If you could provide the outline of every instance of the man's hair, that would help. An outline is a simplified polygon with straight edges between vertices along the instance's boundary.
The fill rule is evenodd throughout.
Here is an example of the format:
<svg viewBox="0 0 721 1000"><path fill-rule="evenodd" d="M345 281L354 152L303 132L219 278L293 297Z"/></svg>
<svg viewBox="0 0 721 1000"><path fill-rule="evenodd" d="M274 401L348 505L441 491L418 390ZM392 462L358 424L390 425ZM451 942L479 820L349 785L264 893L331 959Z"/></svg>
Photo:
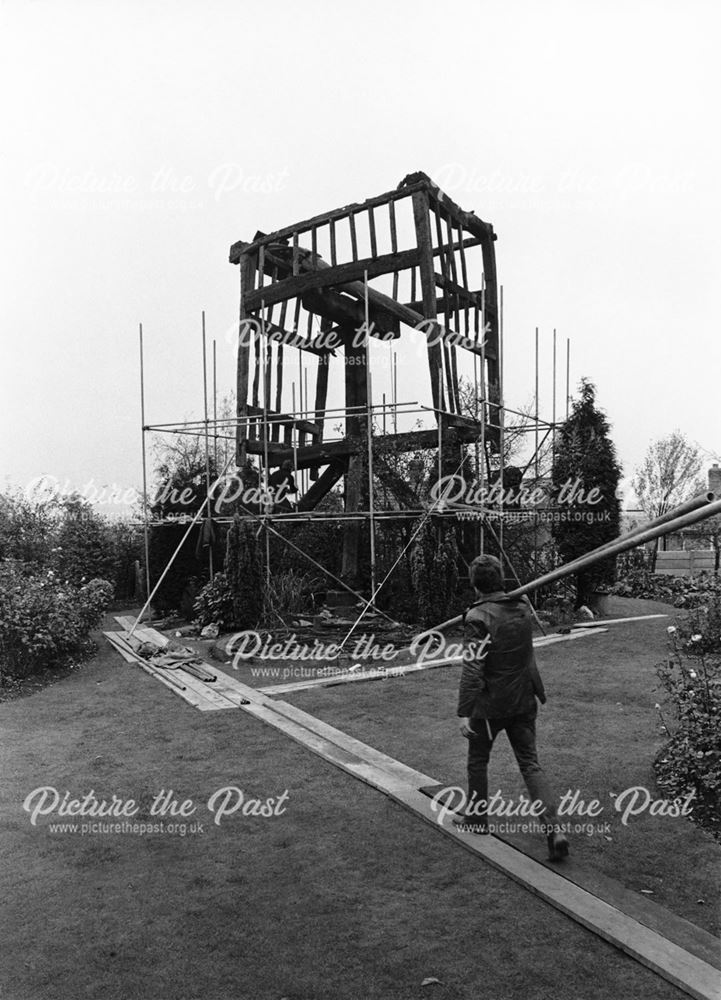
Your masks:
<svg viewBox="0 0 721 1000"><path fill-rule="evenodd" d="M504 581L501 563L497 558L491 555L479 555L472 560L469 569L469 579L472 586L480 592L487 593L502 590L504 586Z"/></svg>

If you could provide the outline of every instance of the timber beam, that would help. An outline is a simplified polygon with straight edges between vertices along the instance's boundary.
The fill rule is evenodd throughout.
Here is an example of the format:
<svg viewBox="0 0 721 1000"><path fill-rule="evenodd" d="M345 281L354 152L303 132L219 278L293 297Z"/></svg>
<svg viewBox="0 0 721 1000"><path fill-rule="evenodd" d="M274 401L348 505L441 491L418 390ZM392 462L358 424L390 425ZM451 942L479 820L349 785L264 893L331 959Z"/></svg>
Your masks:
<svg viewBox="0 0 721 1000"><path fill-rule="evenodd" d="M269 409L265 410L259 406L248 405L247 408L248 415L252 417L262 417L266 414L269 425L289 426L312 436L319 436L321 432L321 426L308 420L299 419L284 413L279 413ZM257 425L260 421L253 421Z"/></svg>
<svg viewBox="0 0 721 1000"><path fill-rule="evenodd" d="M341 325L352 325L356 330L365 323L364 305L355 298L350 298L329 289L316 289L301 295L301 302L305 309ZM400 337L400 320L383 309L375 305L371 306L369 301L369 320L371 324L371 334L383 340L396 339Z"/></svg>
<svg viewBox="0 0 721 1000"><path fill-rule="evenodd" d="M297 468L328 464L335 460L358 454L360 446L357 440L343 439L294 449L276 442L268 442L267 447L269 468L279 466L287 459L293 463L297 455ZM381 456L386 452L405 452L436 448L438 443L438 432L435 428L388 435L373 439L373 451ZM444 438L447 444L471 443L480 439L481 425L470 419L455 415L444 419ZM261 438L246 441L247 453L264 456L266 448L265 441Z"/></svg>
<svg viewBox="0 0 721 1000"><path fill-rule="evenodd" d="M348 467L348 459L337 459L332 461L318 479L300 499L298 505L298 511L308 511L316 508L319 502L324 498L343 476L346 472Z"/></svg>
<svg viewBox="0 0 721 1000"><path fill-rule="evenodd" d="M264 305L271 305L305 293L311 290L333 286L342 288L349 283L362 281L366 273L371 278L417 266L420 262L421 254L417 248L330 266L324 262L322 267L309 265L310 254L301 259L305 262L302 272L248 293L245 299L245 308L250 312ZM315 259L317 265L321 264L321 260L316 254Z"/></svg>

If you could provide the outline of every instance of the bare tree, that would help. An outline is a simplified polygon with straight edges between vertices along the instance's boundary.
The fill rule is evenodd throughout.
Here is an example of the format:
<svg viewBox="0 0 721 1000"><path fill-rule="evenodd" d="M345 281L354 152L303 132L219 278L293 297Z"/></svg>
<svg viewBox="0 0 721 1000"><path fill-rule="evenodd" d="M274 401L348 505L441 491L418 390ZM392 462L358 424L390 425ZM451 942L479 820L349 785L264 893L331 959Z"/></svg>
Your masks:
<svg viewBox="0 0 721 1000"><path fill-rule="evenodd" d="M632 484L644 513L651 519L662 515L705 489L705 482L699 475L702 465L702 458L698 448L687 439L678 429L652 443L648 449L642 465L636 469ZM652 568L655 569L659 540L653 543ZM662 548L666 549L666 536L662 540Z"/></svg>
<svg viewBox="0 0 721 1000"><path fill-rule="evenodd" d="M649 518L658 517L704 490L705 483L699 475L702 467L702 459L698 449L677 429L671 434L652 443L648 449L642 465L636 469L632 484L641 506Z"/></svg>
<svg viewBox="0 0 721 1000"><path fill-rule="evenodd" d="M533 404L530 402L520 406L518 413L506 414L504 425L504 467L514 465L523 468L528 466L529 472L535 471L536 463L533 459L535 451L533 435L529 433L534 425ZM470 379L460 375L458 385L461 413L479 419L480 409L474 386ZM544 432L539 442L538 461L539 478L549 475L551 470L553 444L550 432Z"/></svg>
<svg viewBox="0 0 721 1000"><path fill-rule="evenodd" d="M160 484L174 477L191 480L194 476L199 484L204 477L206 445L203 427L197 424L174 434L155 434L151 444L151 451L154 461L154 475ZM235 401L232 392L219 401L217 409L218 426L216 435L211 418L208 437L211 470L215 476L225 468L235 449L235 428L232 422L235 416Z"/></svg>

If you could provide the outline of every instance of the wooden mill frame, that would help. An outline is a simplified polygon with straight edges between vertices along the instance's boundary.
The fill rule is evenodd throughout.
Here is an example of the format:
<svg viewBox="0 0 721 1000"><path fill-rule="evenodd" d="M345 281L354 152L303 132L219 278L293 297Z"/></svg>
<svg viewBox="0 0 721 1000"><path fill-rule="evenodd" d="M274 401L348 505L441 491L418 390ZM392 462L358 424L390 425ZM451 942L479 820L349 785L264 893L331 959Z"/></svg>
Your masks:
<svg viewBox="0 0 721 1000"><path fill-rule="evenodd" d="M422 172L408 175L396 189L366 201L331 211L269 234L257 233L252 243L238 242L231 247L230 261L240 269L240 334L238 347L236 461L242 470L249 456L257 456L265 473L289 459L296 470L309 469L312 485L299 501L299 510L311 511L343 477L345 515L362 512L366 477L370 480L369 517L373 517L373 470L381 470L392 483L392 473L374 447L367 334L385 341L400 338L402 325L415 329L414 336L426 338L429 387L437 428L383 434L383 445L401 451L438 448L438 475L457 472L467 444L480 442L486 468L489 454L499 454L503 420L502 365L493 226L459 207ZM343 353L345 434L341 440L324 441L330 364L337 351ZM461 412L457 358L460 349L474 356L476 398L482 397L474 417ZM304 359L314 359L314 405L310 406L302 374L289 402L284 366L290 347L299 352L301 373ZM350 517L345 527L342 578L357 585L361 521ZM408 198L411 204L414 235L409 248L400 249L397 209ZM467 250L480 246L483 270L468 267ZM370 284L381 276L392 276L390 296ZM397 494L402 500L403 482L397 482ZM401 285L411 293L400 295Z"/></svg>

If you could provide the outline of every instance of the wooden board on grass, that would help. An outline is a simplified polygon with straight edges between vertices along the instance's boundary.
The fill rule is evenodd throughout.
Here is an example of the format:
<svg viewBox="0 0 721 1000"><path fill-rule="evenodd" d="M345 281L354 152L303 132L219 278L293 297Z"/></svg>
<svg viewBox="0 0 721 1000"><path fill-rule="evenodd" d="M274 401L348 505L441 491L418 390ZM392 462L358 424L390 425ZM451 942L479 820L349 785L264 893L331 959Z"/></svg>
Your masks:
<svg viewBox="0 0 721 1000"><path fill-rule="evenodd" d="M128 633L105 633L116 649L131 662L137 663L148 673L190 704L202 711L208 711L235 708L235 704L212 689L209 685L187 673L175 669L169 670L146 663L135 652L128 642Z"/></svg>
<svg viewBox="0 0 721 1000"><path fill-rule="evenodd" d="M310 716L278 710L279 705L248 689L254 695L241 710L275 727L306 748L385 794L411 811L444 835L452 838L467 850L480 857L571 918L629 955L698 1000L718 1000L721 975L711 964L638 920L554 871L545 867L496 837L481 837L456 829L448 819L440 825L427 795L400 773L382 766L378 752L355 740L351 749L340 744L343 735Z"/></svg>
<svg viewBox="0 0 721 1000"><path fill-rule="evenodd" d="M522 837L494 832L495 837L534 860L551 871L555 871L578 886L594 894L714 967L721 971L721 941L713 935L643 895L592 869L580 865L573 856L573 841L571 841L571 856L560 865L549 861L545 856L545 846L541 837ZM431 783L418 789L430 799L449 785L440 783Z"/></svg>

